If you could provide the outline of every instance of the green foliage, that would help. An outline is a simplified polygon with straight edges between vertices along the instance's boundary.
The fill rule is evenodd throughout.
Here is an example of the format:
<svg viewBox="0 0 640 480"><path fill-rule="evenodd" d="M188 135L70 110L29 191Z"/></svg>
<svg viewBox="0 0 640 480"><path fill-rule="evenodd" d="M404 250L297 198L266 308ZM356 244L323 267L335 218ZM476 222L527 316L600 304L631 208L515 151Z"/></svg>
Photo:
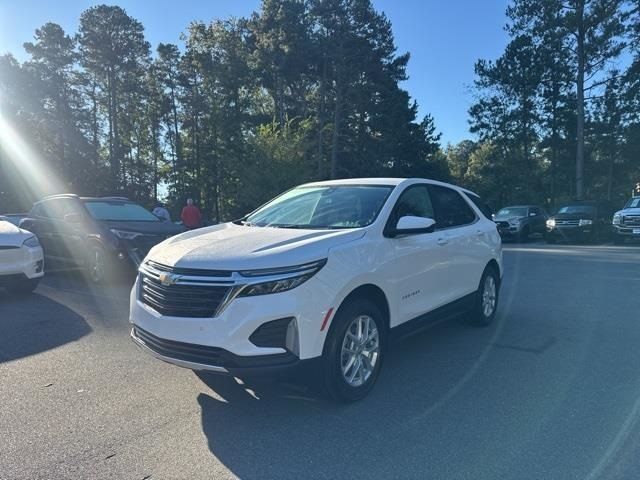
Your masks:
<svg viewBox="0 0 640 480"><path fill-rule="evenodd" d="M475 102L469 110L471 129L498 151L502 159L499 169L494 162L494 176L503 180L495 185L508 184L512 190L505 197L554 205L569 198L624 198L636 177L630 163L637 162L626 147L632 140L639 118L632 113L634 85L638 84L635 63L624 73L612 68L624 51L634 45L638 17L632 17L628 2L621 0L514 0L507 9L509 22L506 28L511 40L500 58L494 62L479 59L476 65ZM464 178L458 158L454 154L449 160L457 178Z"/></svg>
<svg viewBox="0 0 640 480"><path fill-rule="evenodd" d="M27 140L42 151L69 190L87 194L125 194L148 204L164 192L175 214L188 196L195 198L207 216L216 221L240 216L284 189L302 182L339 176L406 175L449 179L446 159L440 148L433 118L417 119L417 106L398 84L405 79L409 54L397 55L389 20L366 0L264 0L260 10L247 18L191 23L183 37L184 47L161 42L152 56L142 24L118 6L97 5L81 13L78 35L69 37L57 24L47 24L36 31L35 43L25 45L31 58L21 66L11 56L0 59L0 88L11 93L2 111L14 123L22 125Z"/></svg>

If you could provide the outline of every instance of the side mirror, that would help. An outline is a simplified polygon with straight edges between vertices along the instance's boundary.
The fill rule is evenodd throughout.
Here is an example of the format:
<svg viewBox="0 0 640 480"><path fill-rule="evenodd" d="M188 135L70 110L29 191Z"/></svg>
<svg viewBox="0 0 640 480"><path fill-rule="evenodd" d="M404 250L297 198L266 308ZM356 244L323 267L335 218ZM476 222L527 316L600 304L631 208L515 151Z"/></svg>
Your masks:
<svg viewBox="0 0 640 480"><path fill-rule="evenodd" d="M82 215L78 213L69 213L64 215L64 221L68 223L81 223L82 221Z"/></svg>
<svg viewBox="0 0 640 480"><path fill-rule="evenodd" d="M436 222L433 219L429 218L413 216L404 216L399 219L395 229L391 232L390 236L394 237L400 235L429 233L434 231Z"/></svg>

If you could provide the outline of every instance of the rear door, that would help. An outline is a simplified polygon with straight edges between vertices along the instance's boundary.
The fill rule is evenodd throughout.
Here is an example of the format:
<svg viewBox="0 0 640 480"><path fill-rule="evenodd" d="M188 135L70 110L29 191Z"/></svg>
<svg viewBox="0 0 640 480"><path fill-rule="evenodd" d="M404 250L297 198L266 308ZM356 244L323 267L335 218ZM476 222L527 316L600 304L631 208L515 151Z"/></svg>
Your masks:
<svg viewBox="0 0 640 480"><path fill-rule="evenodd" d="M28 217L20 223L21 228L28 230L35 234L38 238L42 246L44 254L49 259L58 257L57 245L53 239L53 232L52 217L53 213L50 200L45 200L34 205Z"/></svg>
<svg viewBox="0 0 640 480"><path fill-rule="evenodd" d="M468 294L477 290L482 272L485 266L486 258L485 244L487 232L472 208L459 192L451 188L439 185L428 185L435 212L436 228L436 236L446 241L447 267L441 277L446 298L446 303L457 300Z"/></svg>

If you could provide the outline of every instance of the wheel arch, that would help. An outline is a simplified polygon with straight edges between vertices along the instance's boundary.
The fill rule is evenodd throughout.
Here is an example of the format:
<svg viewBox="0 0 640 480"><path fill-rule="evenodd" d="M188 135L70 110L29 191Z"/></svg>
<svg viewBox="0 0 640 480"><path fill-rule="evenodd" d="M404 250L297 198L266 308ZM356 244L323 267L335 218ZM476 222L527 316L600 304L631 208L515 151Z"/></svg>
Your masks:
<svg viewBox="0 0 640 480"><path fill-rule="evenodd" d="M326 348L326 340L330 335L335 325L335 319L343 308L352 301L356 299L365 299L374 303L380 309L383 314L386 329L389 330L390 326L390 306L386 295L380 287L372 283L365 283L351 290L340 303L332 317L332 320L326 335L323 348L323 352Z"/></svg>
<svg viewBox="0 0 640 480"><path fill-rule="evenodd" d="M501 282L502 278L502 272L498 263L496 259L492 259L486 265L484 271L483 269L483 274L490 268L495 270L498 274L498 282Z"/></svg>

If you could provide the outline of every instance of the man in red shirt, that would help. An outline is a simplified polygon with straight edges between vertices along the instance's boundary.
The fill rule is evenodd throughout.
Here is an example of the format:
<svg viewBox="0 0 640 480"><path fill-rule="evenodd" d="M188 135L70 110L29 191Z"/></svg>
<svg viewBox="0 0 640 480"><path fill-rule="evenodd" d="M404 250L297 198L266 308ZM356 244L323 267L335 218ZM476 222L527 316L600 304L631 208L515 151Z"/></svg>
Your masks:
<svg viewBox="0 0 640 480"><path fill-rule="evenodd" d="M185 227L190 230L201 227L201 213L197 206L193 205L193 201L190 197L187 201L187 205L183 209L181 215L181 219Z"/></svg>

